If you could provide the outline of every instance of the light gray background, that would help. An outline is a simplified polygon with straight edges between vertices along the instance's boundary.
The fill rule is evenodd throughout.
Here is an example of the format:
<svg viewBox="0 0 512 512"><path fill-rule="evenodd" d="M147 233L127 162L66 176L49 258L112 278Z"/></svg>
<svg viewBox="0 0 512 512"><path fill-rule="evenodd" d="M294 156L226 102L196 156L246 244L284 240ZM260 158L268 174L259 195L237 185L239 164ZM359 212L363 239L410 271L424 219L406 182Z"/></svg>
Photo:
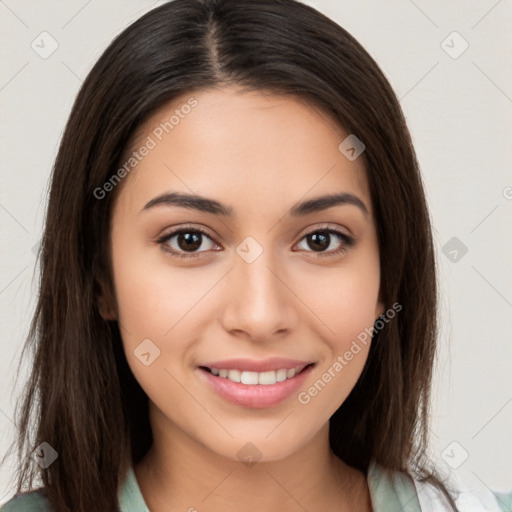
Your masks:
<svg viewBox="0 0 512 512"><path fill-rule="evenodd" d="M397 0L389 1L319 0L309 3L353 33L379 63L401 99L421 165L434 224L442 299L441 350L435 378L432 432L432 455L442 469L463 478L471 489L511 490L512 486L512 343L512 279L511 262L512 160L512 69L509 63L512 47L512 0L451 1ZM13 386L17 361L33 310L37 279L33 249L40 240L48 179L63 128L81 82L108 43L133 20L162 1L56 1L0 0L1 73L0 78L1 131L0 172L0 224L1 228L0 321L2 355L0 359L0 456L6 452L16 431L12 418L17 395ZM0 472L0 503L12 494L13 460L3 465ZM45 30L59 43L56 51L44 60L31 48L32 41L48 50L51 42L38 36ZM443 248L455 236L458 246ZM460 242L468 248L463 255Z"/></svg>

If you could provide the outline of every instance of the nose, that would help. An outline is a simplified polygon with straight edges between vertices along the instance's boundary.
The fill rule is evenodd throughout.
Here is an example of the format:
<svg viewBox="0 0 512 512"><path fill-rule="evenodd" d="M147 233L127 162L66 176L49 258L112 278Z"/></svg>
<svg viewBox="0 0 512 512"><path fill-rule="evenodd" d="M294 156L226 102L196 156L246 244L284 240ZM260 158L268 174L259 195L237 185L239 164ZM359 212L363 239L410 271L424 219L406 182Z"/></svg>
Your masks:
<svg viewBox="0 0 512 512"><path fill-rule="evenodd" d="M290 284L286 282L286 274L282 268L276 268L275 260L269 251L264 251L261 256L251 263L236 255L233 269L228 275L229 280L226 284L226 296L220 318L221 324L226 331L237 336L242 336L257 341L266 341L293 331L296 327L299 316L296 307L296 298Z"/></svg>

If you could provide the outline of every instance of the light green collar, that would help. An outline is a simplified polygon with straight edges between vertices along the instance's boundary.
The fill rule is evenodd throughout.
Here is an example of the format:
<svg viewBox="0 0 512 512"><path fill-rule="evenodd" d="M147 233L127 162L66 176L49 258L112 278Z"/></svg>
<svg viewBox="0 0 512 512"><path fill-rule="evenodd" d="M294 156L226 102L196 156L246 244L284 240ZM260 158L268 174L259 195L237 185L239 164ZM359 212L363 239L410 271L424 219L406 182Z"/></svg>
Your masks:
<svg viewBox="0 0 512 512"><path fill-rule="evenodd" d="M417 494L416 488L411 478L407 474L400 472L387 469L371 461L368 470L367 480L374 512L393 512L397 511L406 512L421 512L421 509Z"/></svg>
<svg viewBox="0 0 512 512"><path fill-rule="evenodd" d="M414 484L410 477L406 474L389 470L372 461L369 466L367 478L372 505L374 512L395 512L399 510L403 512L421 512L420 506ZM119 495L120 512L149 512L139 487L132 467L130 467Z"/></svg>
<svg viewBox="0 0 512 512"><path fill-rule="evenodd" d="M139 487L132 467L130 466L125 480L122 489L120 490L119 497L120 512L150 512L145 502Z"/></svg>

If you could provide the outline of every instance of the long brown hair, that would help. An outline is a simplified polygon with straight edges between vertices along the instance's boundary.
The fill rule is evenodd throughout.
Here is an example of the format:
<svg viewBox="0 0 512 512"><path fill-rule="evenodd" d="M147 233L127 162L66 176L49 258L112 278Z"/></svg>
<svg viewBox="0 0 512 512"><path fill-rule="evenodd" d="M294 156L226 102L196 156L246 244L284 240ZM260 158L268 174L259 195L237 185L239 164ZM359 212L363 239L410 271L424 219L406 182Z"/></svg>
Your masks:
<svg viewBox="0 0 512 512"><path fill-rule="evenodd" d="M118 323L102 319L98 310L99 282L112 287L108 248L111 209L115 192L98 199L94 192L114 175L137 129L155 111L179 95L233 83L249 89L301 97L334 116L348 132L357 136L366 146L364 157L377 225L381 271L381 298L386 306L399 302L404 310L374 335L366 366L353 391L330 420L330 442L333 452L348 464L365 472L371 459L388 468L416 474L435 483L453 501L426 459L430 390L437 335L437 301L436 272L430 221L417 160L399 103L383 73L361 45L339 25L312 8L292 0L174 0L149 12L115 38L88 75L73 106L54 166L40 259L40 292L25 350L34 350L32 370L18 414L19 439L17 444L19 458L18 493L41 476L45 494L55 512L93 512L117 509L118 490L129 466L140 461L152 443L146 396L131 373L124 355ZM58 452L58 460L43 470L31 463L30 452L43 441L48 443Z"/></svg>

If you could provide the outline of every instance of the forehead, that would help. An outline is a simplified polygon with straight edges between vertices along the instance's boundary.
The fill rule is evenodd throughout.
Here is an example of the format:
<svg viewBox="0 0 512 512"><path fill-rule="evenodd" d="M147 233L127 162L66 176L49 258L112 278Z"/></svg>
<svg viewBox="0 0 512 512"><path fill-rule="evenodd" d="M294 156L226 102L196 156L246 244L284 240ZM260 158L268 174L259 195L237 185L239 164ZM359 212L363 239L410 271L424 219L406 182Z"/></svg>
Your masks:
<svg viewBox="0 0 512 512"><path fill-rule="evenodd" d="M356 194L365 200L367 207L371 210L365 166L362 157L350 162L337 147L350 134L326 112L298 97L280 95L259 91L243 91L235 87L225 87L220 89L210 89L182 95L161 108L140 127L130 147L130 152L137 152L144 146L151 147L140 160L124 185L134 201L148 199L163 192L176 190L219 198L222 202L254 214L270 204L290 204L309 196L342 191Z"/></svg>

